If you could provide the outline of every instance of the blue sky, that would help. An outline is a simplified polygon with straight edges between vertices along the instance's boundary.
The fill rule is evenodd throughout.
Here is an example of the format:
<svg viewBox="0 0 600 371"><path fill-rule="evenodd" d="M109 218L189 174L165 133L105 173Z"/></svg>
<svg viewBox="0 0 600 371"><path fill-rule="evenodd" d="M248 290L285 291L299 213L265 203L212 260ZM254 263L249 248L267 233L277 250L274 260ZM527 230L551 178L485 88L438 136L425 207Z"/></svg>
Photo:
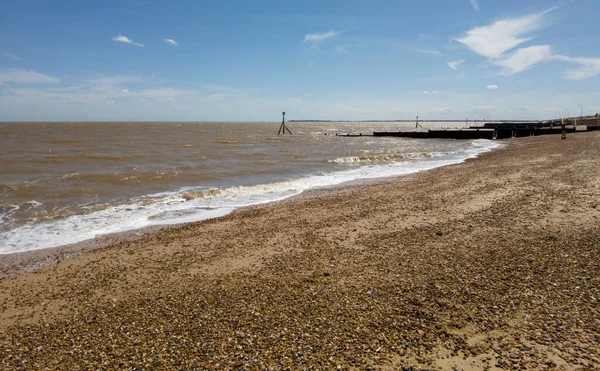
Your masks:
<svg viewBox="0 0 600 371"><path fill-rule="evenodd" d="M0 0L0 121L158 120L191 121L277 121L284 109L288 119L411 119L418 115L423 119L538 119L600 112L600 31L598 27L599 1L498 0L344 1L174 1L152 0L92 1L57 1Z"/></svg>

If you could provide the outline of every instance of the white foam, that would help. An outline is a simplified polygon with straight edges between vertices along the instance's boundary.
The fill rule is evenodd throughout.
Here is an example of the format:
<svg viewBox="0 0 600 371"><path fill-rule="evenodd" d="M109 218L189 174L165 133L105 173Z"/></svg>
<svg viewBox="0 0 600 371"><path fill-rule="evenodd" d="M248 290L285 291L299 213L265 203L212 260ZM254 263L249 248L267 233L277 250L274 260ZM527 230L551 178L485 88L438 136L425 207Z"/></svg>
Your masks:
<svg viewBox="0 0 600 371"><path fill-rule="evenodd" d="M305 190L335 185L359 179L369 179L404 175L462 162L467 159L499 147L500 143L477 139L470 148L447 154L437 154L433 157L399 161L382 164L371 164L340 171L313 175L281 182L248 186L238 186L222 189L217 192L205 192L209 190L202 187L190 187L172 192L162 192L133 200L129 203L82 215L71 216L66 219L43 223L30 223L0 234L0 254L4 254L59 246L78 242L94 238L99 235L127 231L153 225L175 224L203 220L223 216L240 207L276 201L300 194ZM186 200L181 194L185 192L203 192L208 196Z"/></svg>
<svg viewBox="0 0 600 371"><path fill-rule="evenodd" d="M43 205L43 203L33 200L29 200L31 201L26 202L26 204L31 205L33 207L39 207Z"/></svg>

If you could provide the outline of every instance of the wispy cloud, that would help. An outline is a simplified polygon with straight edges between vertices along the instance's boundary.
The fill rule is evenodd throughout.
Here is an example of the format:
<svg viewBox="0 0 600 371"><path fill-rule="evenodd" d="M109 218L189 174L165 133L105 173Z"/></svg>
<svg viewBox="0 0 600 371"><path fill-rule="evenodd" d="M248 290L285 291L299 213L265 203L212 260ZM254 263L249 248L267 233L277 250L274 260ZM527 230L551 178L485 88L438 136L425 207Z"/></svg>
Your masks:
<svg viewBox="0 0 600 371"><path fill-rule="evenodd" d="M471 5L472 5L476 12L477 11L478 11L479 6L478 5L477 0L470 0Z"/></svg>
<svg viewBox="0 0 600 371"><path fill-rule="evenodd" d="M60 82L58 78L48 75L36 72L37 71L31 71L19 69L4 69L0 71L0 81L11 82L23 84L56 84Z"/></svg>
<svg viewBox="0 0 600 371"><path fill-rule="evenodd" d="M560 7L554 7L542 12L527 15L522 17L499 20L489 26L477 27L467 31L465 35L455 40L463 44L476 53L489 59L490 63L502 68L499 74L509 76L525 71L542 61L555 60L577 64L578 67L567 70L563 75L564 79L577 80L594 77L600 74L600 59L594 58L571 57L562 55L553 55L551 45L536 45L517 49L516 51L507 53L521 44L531 40L533 32L549 25L552 21L548 15Z"/></svg>
<svg viewBox="0 0 600 371"><path fill-rule="evenodd" d="M441 52L435 49L428 49L406 45L394 45L401 50L405 51L421 53L421 54L425 54L437 56L441 56L442 54Z"/></svg>
<svg viewBox="0 0 600 371"><path fill-rule="evenodd" d="M121 75L109 76L101 75L91 79L87 79L85 82L90 91L117 95L128 94L130 91L123 85L129 84L140 85L138 84L146 85L151 82L155 82L152 77L144 77L132 75Z"/></svg>
<svg viewBox="0 0 600 371"><path fill-rule="evenodd" d="M434 91L427 91L427 90L423 92L423 94L428 95L434 95L439 93L440 92L436 90Z"/></svg>
<svg viewBox="0 0 600 371"><path fill-rule="evenodd" d="M177 46L178 44L179 46L179 43L173 39L166 38L164 39L165 43Z"/></svg>
<svg viewBox="0 0 600 371"><path fill-rule="evenodd" d="M485 57L492 59L500 58L507 51L531 39L530 37L523 37L547 25L550 21L546 15L555 9L552 8L543 12L532 14L517 18L500 20L490 25L481 27L476 27L467 31L465 35L455 40L465 45L474 52Z"/></svg>
<svg viewBox="0 0 600 371"><path fill-rule="evenodd" d="M538 63L548 59L551 55L551 47L548 45L538 45L519 49L506 58L494 61L492 63L503 68L503 71L499 74L507 75L509 76L526 70Z"/></svg>
<svg viewBox="0 0 600 371"><path fill-rule="evenodd" d="M304 38L304 42L318 42L322 41L326 39L333 38L339 34L339 32L337 31L327 31L329 32L322 33L306 34Z"/></svg>
<svg viewBox="0 0 600 371"><path fill-rule="evenodd" d="M487 89L493 90L498 89L498 86L494 84L489 84L491 85L487 85L486 88Z"/></svg>
<svg viewBox="0 0 600 371"><path fill-rule="evenodd" d="M442 54L440 51L432 49L424 49L416 48L418 49L414 49L414 51L424 54L428 54L437 56L441 56Z"/></svg>
<svg viewBox="0 0 600 371"><path fill-rule="evenodd" d="M335 51L341 54L348 54L349 52L347 46L341 45L336 45L334 49Z"/></svg>
<svg viewBox="0 0 600 371"><path fill-rule="evenodd" d="M349 54L351 49L353 48L363 46L359 44L347 44L345 45L336 45L334 48L335 51L341 54Z"/></svg>
<svg viewBox="0 0 600 371"><path fill-rule="evenodd" d="M458 66L464 62L464 60L454 60L456 61L451 61L447 62L448 67L454 70L458 70Z"/></svg>
<svg viewBox="0 0 600 371"><path fill-rule="evenodd" d="M10 59L17 61L20 61L21 59L21 58L15 55L8 53L2 53L3 56Z"/></svg>
<svg viewBox="0 0 600 371"><path fill-rule="evenodd" d="M573 63L579 65L579 67L570 69L564 72L563 77L569 80L580 80L588 78L594 77L600 74L600 58L591 58L575 57L571 57L560 55L554 55L551 59Z"/></svg>
<svg viewBox="0 0 600 371"><path fill-rule="evenodd" d="M113 39L112 40L116 42L120 42L134 45L140 47L144 47L144 44L142 44L135 42L129 38L125 36L119 35L120 36L113 37Z"/></svg>

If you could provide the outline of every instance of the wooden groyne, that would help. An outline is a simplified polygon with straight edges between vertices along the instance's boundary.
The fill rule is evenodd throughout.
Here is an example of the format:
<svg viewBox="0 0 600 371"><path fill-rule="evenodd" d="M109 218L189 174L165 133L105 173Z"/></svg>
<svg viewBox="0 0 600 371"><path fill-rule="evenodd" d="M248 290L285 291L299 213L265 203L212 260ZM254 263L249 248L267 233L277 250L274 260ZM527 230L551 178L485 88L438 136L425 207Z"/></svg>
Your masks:
<svg viewBox="0 0 600 371"><path fill-rule="evenodd" d="M426 139L490 139L488 140L538 136L542 135L561 134L562 130L560 123L553 121L541 121L539 122L514 122L486 123L482 126L472 126L462 129L440 129L405 131L390 131L374 132L370 134L359 133L359 134L346 133L342 134L336 134L336 136L347 137L360 137L364 136L368 137L372 136L379 137L396 137ZM594 117L580 119L574 118L568 119L564 119L567 133L576 133L589 131L600 130L600 118ZM587 125L575 125L584 121Z"/></svg>
<svg viewBox="0 0 600 371"><path fill-rule="evenodd" d="M528 137L552 134L561 134L562 130L560 127L546 128L524 127L499 127L497 128L480 128L458 129L450 129L422 131L374 132L372 136L399 137L429 139L487 139L491 140L496 139L502 139L524 137ZM579 131L575 128L567 128L567 133L573 133Z"/></svg>

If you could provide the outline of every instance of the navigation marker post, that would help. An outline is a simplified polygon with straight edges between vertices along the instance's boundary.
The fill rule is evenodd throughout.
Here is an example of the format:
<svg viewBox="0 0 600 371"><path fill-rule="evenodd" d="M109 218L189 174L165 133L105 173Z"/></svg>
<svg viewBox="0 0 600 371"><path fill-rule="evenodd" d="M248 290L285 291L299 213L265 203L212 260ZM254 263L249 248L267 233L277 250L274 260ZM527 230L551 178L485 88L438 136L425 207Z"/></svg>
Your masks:
<svg viewBox="0 0 600 371"><path fill-rule="evenodd" d="M416 123L415 128L421 127L422 128L423 128L422 125L419 124L419 116L416 116Z"/></svg>
<svg viewBox="0 0 600 371"><path fill-rule="evenodd" d="M282 122L278 132L278 135L282 134L285 135L285 131L287 130L291 136L292 135L293 135L291 131L289 130L285 124L285 112L286 111L282 112Z"/></svg>

